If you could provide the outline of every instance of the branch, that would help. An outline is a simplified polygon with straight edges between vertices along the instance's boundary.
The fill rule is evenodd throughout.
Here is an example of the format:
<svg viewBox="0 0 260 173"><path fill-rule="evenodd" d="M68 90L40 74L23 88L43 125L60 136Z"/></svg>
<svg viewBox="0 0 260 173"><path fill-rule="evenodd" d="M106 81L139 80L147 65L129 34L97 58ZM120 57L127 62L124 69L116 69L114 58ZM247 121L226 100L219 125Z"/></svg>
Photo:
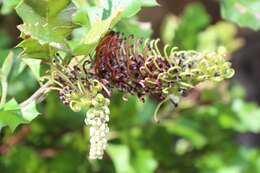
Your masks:
<svg viewBox="0 0 260 173"><path fill-rule="evenodd" d="M40 98L46 94L46 92L51 84L51 83L49 80L47 83L42 86L30 97L19 105L22 107L25 107L29 105L33 102L38 100Z"/></svg>

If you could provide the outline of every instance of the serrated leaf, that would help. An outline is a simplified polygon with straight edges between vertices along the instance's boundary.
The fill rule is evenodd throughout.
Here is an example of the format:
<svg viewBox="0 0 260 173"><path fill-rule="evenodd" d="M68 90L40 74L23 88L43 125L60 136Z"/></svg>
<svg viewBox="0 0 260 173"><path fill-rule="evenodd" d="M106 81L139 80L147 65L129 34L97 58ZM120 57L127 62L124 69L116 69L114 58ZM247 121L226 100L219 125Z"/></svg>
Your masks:
<svg viewBox="0 0 260 173"><path fill-rule="evenodd" d="M27 58L36 59L49 60L51 55L54 54L51 50L53 49L48 45L46 44L41 45L37 40L30 38L24 40L19 44L16 46L19 47L23 48L23 52L20 55L21 58Z"/></svg>
<svg viewBox="0 0 260 173"><path fill-rule="evenodd" d="M39 112L37 111L35 102L32 102L25 107L22 107L22 109L18 103L17 103L15 99L12 99L5 104L6 105L1 106L0 111L0 124L4 126L9 126L13 132L17 126L21 124L26 124L33 120L33 119L39 115Z"/></svg>
<svg viewBox="0 0 260 173"><path fill-rule="evenodd" d="M110 157L111 157L115 167L116 171L116 172L121 173L134 173L134 170L130 163L130 152L128 146L124 145L112 145L110 144L107 149L107 151Z"/></svg>
<svg viewBox="0 0 260 173"><path fill-rule="evenodd" d="M223 18L231 21L236 23L240 26L245 27L249 27L253 29L258 30L260 29L260 1L258 0L221 0L221 13Z"/></svg>
<svg viewBox="0 0 260 173"><path fill-rule="evenodd" d="M132 16L136 14L141 8L144 4L139 0L123 0L125 1L117 0L108 0L97 2L96 6L90 6L87 2L79 0L73 0L73 2L78 9L74 16L74 22L83 26L80 30L83 33L79 34L82 36L80 39L76 38L69 42L69 44L73 51L75 55L86 54L90 54L94 50L97 45L99 40L112 28L123 18L127 18Z"/></svg>
<svg viewBox="0 0 260 173"><path fill-rule="evenodd" d="M20 109L19 105L18 104L15 99L12 99L5 104L6 105L1 106L1 110L6 111L19 111Z"/></svg>
<svg viewBox="0 0 260 173"><path fill-rule="evenodd" d="M114 21L115 20L116 20L120 13L120 11L117 11L116 13L109 18L105 20L97 21L85 35L79 40L72 41L71 40L70 45L73 51L76 55L89 54L94 50L98 43L101 38L107 33L109 29L112 25Z"/></svg>
<svg viewBox="0 0 260 173"><path fill-rule="evenodd" d="M68 0L46 0L42 1L36 0L25 0L16 7L17 14L23 19L24 24L17 26L24 34L28 35L37 40L41 44L52 43L50 42L59 43L64 43L66 38L71 32L74 27L71 21L71 17L74 12L73 4Z"/></svg>
<svg viewBox="0 0 260 173"><path fill-rule="evenodd" d="M14 131L16 127L20 124L28 123L21 115L20 107L19 106L17 102L13 99L3 105L0 111L0 124L4 126L8 126L10 127L12 131Z"/></svg>
<svg viewBox="0 0 260 173"><path fill-rule="evenodd" d="M28 123L28 122L23 119L20 115L20 114L14 111L0 111L0 124L3 126L9 126L12 131L12 132L16 129L18 125Z"/></svg>

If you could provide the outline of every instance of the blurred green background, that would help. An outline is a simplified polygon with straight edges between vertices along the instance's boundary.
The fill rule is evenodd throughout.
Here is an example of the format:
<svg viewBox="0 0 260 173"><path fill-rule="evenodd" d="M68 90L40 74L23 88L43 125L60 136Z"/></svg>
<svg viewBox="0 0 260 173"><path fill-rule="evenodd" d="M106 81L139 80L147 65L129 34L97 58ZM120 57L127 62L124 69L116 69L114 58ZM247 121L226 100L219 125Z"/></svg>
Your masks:
<svg viewBox="0 0 260 173"><path fill-rule="evenodd" d="M0 173L152 173L260 173L260 106L256 103L260 101L259 79L260 75L260 61L259 56L260 52L260 33L249 29L240 28L228 22L221 20L218 2L212 0L198 1L160 0L161 6L142 10L137 17L143 22L138 22L136 18L124 20L117 25L116 30L142 37L160 37L162 42L185 49L192 49L201 51L208 50L216 50L218 46L224 45L229 52L237 74L231 81L227 81L217 85L212 83L204 83L192 90L188 96L184 98L177 109L173 109L171 103L165 104L158 114L162 121L157 125L153 120L153 113L157 104L157 100L149 99L144 103L131 96L127 102L123 101L121 93L114 94L112 99L110 127L111 131L108 149L103 160L99 161L88 161L87 154L89 145L88 128L84 126L84 113L73 113L69 108L64 106L58 99L57 93L53 92L48 95L45 101L38 105L38 109L42 114L32 121L31 125L21 125L13 134L7 126L0 131ZM27 67L21 66L21 60L16 58L9 80L8 98L14 97L20 102L24 100L37 89L38 85L33 73ZM14 12L9 12L6 6L0 17L0 60L7 55L9 50L19 42L19 31L15 28L21 21ZM21 50L13 49L16 56Z"/></svg>

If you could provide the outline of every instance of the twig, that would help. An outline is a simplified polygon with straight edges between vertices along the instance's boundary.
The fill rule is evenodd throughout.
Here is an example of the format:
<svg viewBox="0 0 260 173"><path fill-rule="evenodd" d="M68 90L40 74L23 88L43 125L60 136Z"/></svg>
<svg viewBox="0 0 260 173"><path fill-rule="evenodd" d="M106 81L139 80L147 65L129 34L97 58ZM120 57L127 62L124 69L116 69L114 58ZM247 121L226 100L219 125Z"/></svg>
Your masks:
<svg viewBox="0 0 260 173"><path fill-rule="evenodd" d="M30 97L19 105L22 107L25 107L32 103L34 101L36 101L44 95L48 89L48 88L51 84L51 82L49 81L42 86Z"/></svg>

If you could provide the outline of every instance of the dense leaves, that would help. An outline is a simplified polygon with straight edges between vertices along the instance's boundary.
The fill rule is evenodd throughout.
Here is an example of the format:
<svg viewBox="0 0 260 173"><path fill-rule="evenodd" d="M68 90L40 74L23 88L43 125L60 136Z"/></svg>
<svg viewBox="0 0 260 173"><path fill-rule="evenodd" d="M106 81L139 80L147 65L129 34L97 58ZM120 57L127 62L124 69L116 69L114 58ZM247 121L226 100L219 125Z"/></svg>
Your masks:
<svg viewBox="0 0 260 173"><path fill-rule="evenodd" d="M16 11L23 21L22 25L18 26L22 33L36 40L41 44L52 43L52 42L57 43L64 43L65 39L70 33L74 26L71 21L71 15L73 14L74 10L70 0L65 0L57 1L53 0L41 1L29 0L25 0L16 7Z"/></svg>
<svg viewBox="0 0 260 173"><path fill-rule="evenodd" d="M152 0L147 1L139 0L128 0L124 1L116 0L107 0L99 2L93 6L84 1L73 0L73 1L77 8L77 12L74 15L74 20L77 24L81 25L81 32L80 36L79 36L74 39L70 41L70 45L75 55L82 54L88 54L92 52L97 45L99 40L114 26L123 18L128 18L133 16L140 10L142 6L152 6L157 5L156 1Z"/></svg>
<svg viewBox="0 0 260 173"><path fill-rule="evenodd" d="M23 22L19 27L23 35L24 41L19 44L18 46L24 49L22 56L47 60L53 58L53 52L60 50L76 55L88 54L92 53L101 38L122 19L132 17L140 10L142 6L154 6L159 4L154 0L129 0L125 1L113 0L108 0L97 2L75 0L71 1L70 0L54 1L50 0L38 3L38 1L32 0L25 0L16 7L17 14L22 18ZM8 2L4 5L8 6ZM73 36L70 38L66 37L68 36Z"/></svg>
<svg viewBox="0 0 260 173"><path fill-rule="evenodd" d="M2 128L1 133L1 143L0 152L4 154L0 159L0 170L7 173L26 173L37 172L42 173L49 172L58 173L85 172L150 173L154 172L173 173L197 172L204 173L214 172L219 173L246 173L259 172L260 153L257 148L244 146L235 139L238 133L258 133L260 128L259 123L259 106L253 103L246 102L241 95L241 87L231 86L227 87L226 84L216 85L206 83L192 92L191 97L184 99L178 109L174 109L171 103L163 105L159 113L161 124L156 124L152 122L153 113L156 107L156 101L148 99L144 104L134 97L129 97L127 102L122 102L122 94L118 93L113 96L111 106L111 129L110 144L106 153L104 160L97 162L89 162L86 158L86 152L88 148L88 129L82 130L84 118L84 112L75 113L60 103L55 93L50 93L47 97L45 102L39 104L39 109L44 114L33 121L29 127L31 131L15 144L11 142L9 128ZM136 1L130 4L130 0L120 2L132 5L123 16L121 10L112 10L108 7L119 1L82 1L72 0L75 7L72 20L73 30L66 28L58 28L61 32L51 32L55 28L57 15L46 17L46 4L41 8L37 7L30 20L38 17L44 22L50 19L55 22L45 30L36 26L21 27L28 32L22 34L23 41L20 45L24 50L21 61L14 56L13 63L4 63L10 65L1 69L6 72L11 68L10 75L6 78L9 85L6 102L0 107L0 126L10 126L12 130L21 123L27 123L38 115L34 102L24 108L11 97L15 96L20 103L35 90L36 82L32 74L39 78L40 58L44 63L50 61L58 50L62 53L67 51L74 54L87 53L91 52L102 36L113 26L119 31L140 36L148 37L151 32L148 27L142 27L135 20L123 19L122 16L131 17L143 6L157 5L154 0ZM202 6L188 7L196 11L186 13L187 20L174 17L172 22L179 21L169 26L180 31L172 33L169 43L187 48L191 47L202 50L215 50L217 46L223 45L233 51L241 45L241 41L234 38L236 30L233 25L222 23L210 26L205 30L209 22L208 17ZM22 10L38 6L40 1L25 1L18 8ZM58 10L54 4L50 9L54 8L58 15L63 13L63 6ZM0 34L0 45L6 45L5 39ZM20 135L19 127L14 135ZM1 66L4 62L5 58L1 58ZM78 42L86 43L81 46ZM63 19L60 24L64 25ZM6 0L5 3L12 3ZM43 1L47 3L52 1Z"/></svg>

